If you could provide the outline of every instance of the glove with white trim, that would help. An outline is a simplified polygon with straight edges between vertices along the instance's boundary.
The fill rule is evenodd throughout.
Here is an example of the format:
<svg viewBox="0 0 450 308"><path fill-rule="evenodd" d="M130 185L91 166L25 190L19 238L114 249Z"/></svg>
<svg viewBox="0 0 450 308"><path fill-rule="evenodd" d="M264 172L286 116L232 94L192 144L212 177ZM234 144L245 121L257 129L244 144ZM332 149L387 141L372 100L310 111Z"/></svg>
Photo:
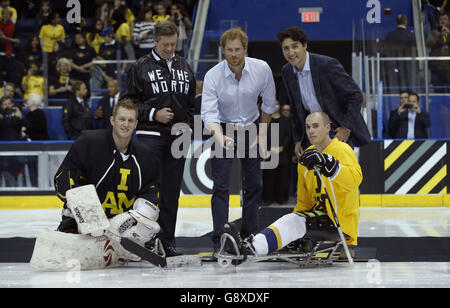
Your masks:
<svg viewBox="0 0 450 308"><path fill-rule="evenodd" d="M303 153L303 154L300 158L299 162L303 165L309 170L318 169L320 173L327 177L334 177L339 169L339 161L337 160L331 155L324 153L322 153L316 149L309 149Z"/></svg>

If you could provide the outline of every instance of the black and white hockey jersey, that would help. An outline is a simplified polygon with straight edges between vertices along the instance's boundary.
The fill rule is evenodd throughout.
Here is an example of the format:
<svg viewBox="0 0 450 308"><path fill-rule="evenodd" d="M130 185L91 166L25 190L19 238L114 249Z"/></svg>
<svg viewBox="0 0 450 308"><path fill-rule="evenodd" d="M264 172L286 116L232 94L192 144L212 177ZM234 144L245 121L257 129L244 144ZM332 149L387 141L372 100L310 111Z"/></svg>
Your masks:
<svg viewBox="0 0 450 308"><path fill-rule="evenodd" d="M158 186L159 166L158 161L149 151L145 145L135 139L131 139L126 156L117 150L113 139L111 129L100 129L102 130L85 131L75 142L71 147L56 174L54 180L55 187L58 197L65 202L65 195L67 190L83 185L92 184L94 185L103 208L108 218L127 211L131 208L136 198L142 197L157 205L158 201Z"/></svg>
<svg viewBox="0 0 450 308"><path fill-rule="evenodd" d="M185 123L192 127L195 102L195 91L196 83L194 75L189 65L185 59L177 55L170 59L170 68L166 60L159 56L154 49L151 52L141 58L129 68L127 76L127 83L125 91L122 97L126 97L131 99L137 104L139 112L138 123L136 131L136 135L148 134L155 135L170 135L171 127L177 123ZM154 116L156 112L165 107L170 107L174 115L172 121L166 124L161 123L154 120Z"/></svg>

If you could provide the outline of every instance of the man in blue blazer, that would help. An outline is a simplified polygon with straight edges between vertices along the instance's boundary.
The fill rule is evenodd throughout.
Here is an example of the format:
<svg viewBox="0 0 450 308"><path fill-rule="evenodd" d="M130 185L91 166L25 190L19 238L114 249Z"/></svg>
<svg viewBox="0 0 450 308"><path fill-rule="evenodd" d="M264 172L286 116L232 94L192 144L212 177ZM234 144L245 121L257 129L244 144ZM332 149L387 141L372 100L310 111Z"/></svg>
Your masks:
<svg viewBox="0 0 450 308"><path fill-rule="evenodd" d="M290 27L278 34L278 38L281 44L283 54L288 63L282 67L282 77L291 105L293 136L295 144L295 153L299 157L310 144L305 132L305 119L308 114L315 111L325 111L330 117L334 130L331 134L340 140L348 143L352 146L364 146L370 139L370 133L361 114L361 109L363 98L361 91L353 79L345 71L342 65L334 58L307 52L307 41L306 34L298 27Z"/></svg>

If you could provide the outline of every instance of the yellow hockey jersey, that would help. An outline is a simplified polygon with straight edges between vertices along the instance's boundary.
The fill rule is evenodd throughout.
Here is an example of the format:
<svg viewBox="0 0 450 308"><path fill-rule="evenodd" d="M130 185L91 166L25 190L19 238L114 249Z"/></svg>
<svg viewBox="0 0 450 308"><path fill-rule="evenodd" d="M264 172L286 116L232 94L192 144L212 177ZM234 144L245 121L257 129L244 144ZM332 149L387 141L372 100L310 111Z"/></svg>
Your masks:
<svg viewBox="0 0 450 308"><path fill-rule="evenodd" d="M333 178L328 178L322 175L323 182L325 183L326 189L335 209L342 231L351 237L346 244L353 245L357 245L358 226L359 214L359 186L362 181L362 171L353 150L349 145L334 138L328 146L324 149L323 153L329 154L339 161L340 167ZM309 170L304 166L298 163L298 184L297 203L293 212L309 210L322 203L326 205L328 215L334 222L334 218L329 206L329 202L326 203L325 192L320 181L315 175L313 170ZM307 149L314 149L316 146L312 146Z"/></svg>

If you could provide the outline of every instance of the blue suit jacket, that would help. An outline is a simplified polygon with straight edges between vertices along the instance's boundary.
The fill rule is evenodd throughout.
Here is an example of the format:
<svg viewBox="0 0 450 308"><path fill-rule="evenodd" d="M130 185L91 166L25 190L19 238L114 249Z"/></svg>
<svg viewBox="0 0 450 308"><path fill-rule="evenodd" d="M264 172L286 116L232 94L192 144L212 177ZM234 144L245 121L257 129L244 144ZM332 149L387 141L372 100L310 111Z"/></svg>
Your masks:
<svg viewBox="0 0 450 308"><path fill-rule="evenodd" d="M363 97L360 89L353 79L345 71L343 67L336 59L329 57L312 53L309 53L310 59L310 66L313 83L318 102L321 106L323 111L327 113L334 124L351 130L351 137L355 146L359 147L368 143L370 139L370 133L364 120L361 114L361 108L363 101ZM294 73L293 66L288 63L282 67L282 74L283 82L287 90L288 97L291 104L292 124L294 142L302 141L303 148L310 144L306 136L305 127L305 120L308 113L303 107L297 75Z"/></svg>

